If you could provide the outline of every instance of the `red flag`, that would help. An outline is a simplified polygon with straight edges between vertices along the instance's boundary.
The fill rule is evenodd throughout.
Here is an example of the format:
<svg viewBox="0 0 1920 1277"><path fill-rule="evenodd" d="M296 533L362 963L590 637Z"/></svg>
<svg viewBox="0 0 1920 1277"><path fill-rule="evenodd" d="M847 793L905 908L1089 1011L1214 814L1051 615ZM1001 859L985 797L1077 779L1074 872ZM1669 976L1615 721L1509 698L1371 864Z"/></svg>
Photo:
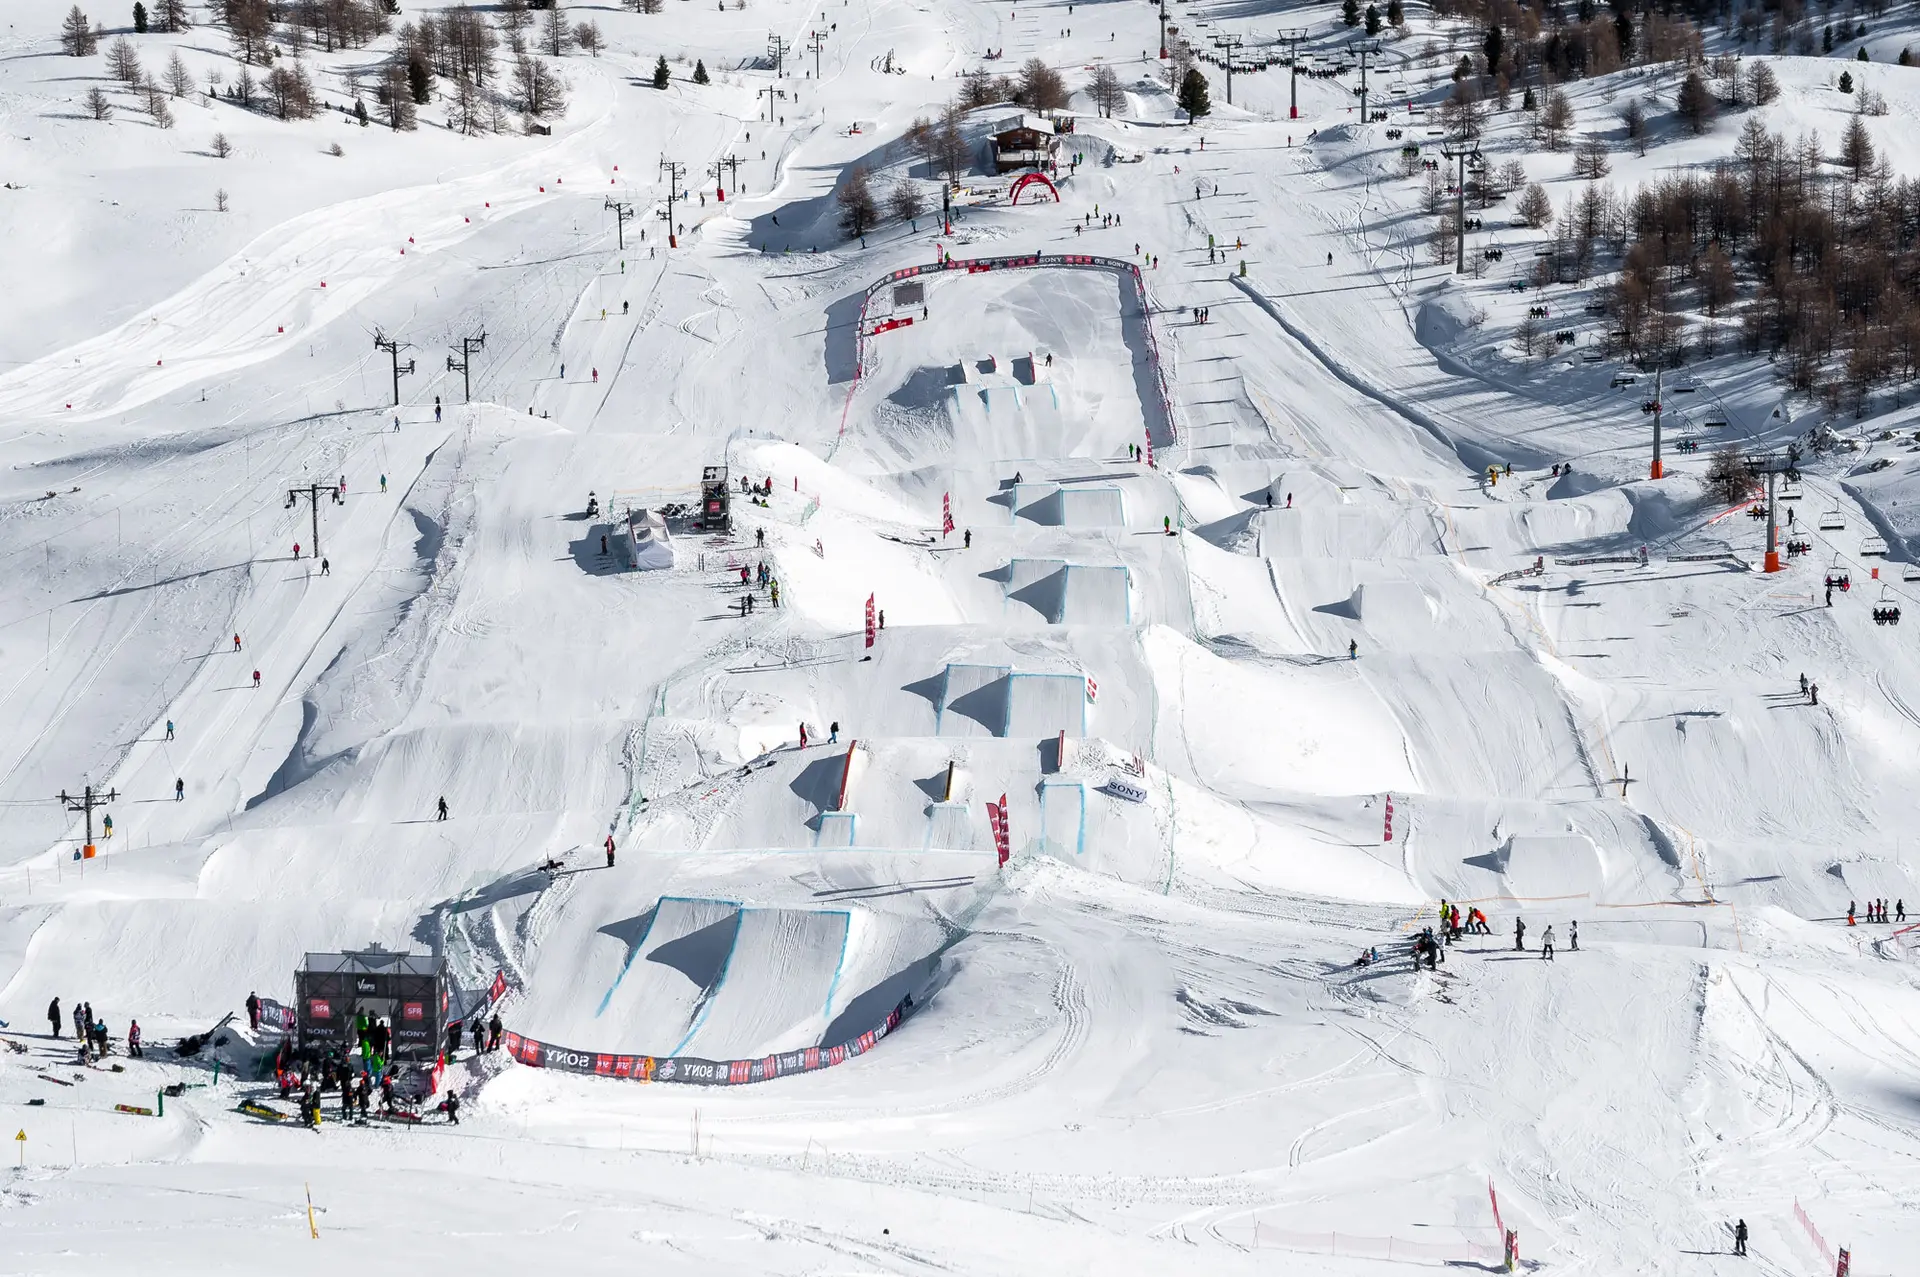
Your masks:
<svg viewBox="0 0 1920 1277"><path fill-rule="evenodd" d="M870 594L866 602L865 621L865 647L870 649L875 645L877 629L876 622L875 595Z"/></svg>
<svg viewBox="0 0 1920 1277"><path fill-rule="evenodd" d="M943 537L951 534L955 526L951 511L950 493L943 493L943 526L942 533Z"/></svg>
<svg viewBox="0 0 1920 1277"><path fill-rule="evenodd" d="M994 836L999 865L1004 866L1010 858L1010 837L1006 807L1007 803L1007 795L1003 793L998 804L991 802L987 804L990 827Z"/></svg>
<svg viewBox="0 0 1920 1277"><path fill-rule="evenodd" d="M1091 676L1087 676L1086 681L1086 693L1089 703L1093 703L1097 702L1097 681Z"/></svg>
<svg viewBox="0 0 1920 1277"><path fill-rule="evenodd" d="M1146 436L1146 443L1145 456L1146 462L1151 469L1154 465L1154 460L1153 447L1150 432Z"/></svg>
<svg viewBox="0 0 1920 1277"><path fill-rule="evenodd" d="M1393 842L1393 803L1390 794L1385 798L1384 832L1384 842Z"/></svg>

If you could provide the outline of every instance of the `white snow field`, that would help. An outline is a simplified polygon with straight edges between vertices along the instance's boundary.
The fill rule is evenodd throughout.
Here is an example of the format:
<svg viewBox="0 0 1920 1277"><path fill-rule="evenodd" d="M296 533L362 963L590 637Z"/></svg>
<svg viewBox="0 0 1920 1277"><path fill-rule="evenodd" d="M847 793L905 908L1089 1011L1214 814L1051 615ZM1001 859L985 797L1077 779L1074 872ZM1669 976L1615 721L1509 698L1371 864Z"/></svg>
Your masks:
<svg viewBox="0 0 1920 1277"><path fill-rule="evenodd" d="M1734 1273L1906 1272L1920 1236L1920 931L1846 921L1847 904L1920 895L1903 843L1920 807L1920 657L1868 611L1915 589L1914 465L1867 471L1856 453L1808 462L1800 520L1815 552L1767 576L1756 524L1707 495L1703 453L1648 481L1646 425L1605 364L1514 365L1491 332L1528 300L1427 263L1397 142L1354 117L1350 79L1303 79L1293 120L1283 71L1235 76L1236 103L1189 127L1162 86L1154 6L872 1L571 8L606 44L556 60L572 101L547 136L460 134L437 96L413 133L354 124L350 81L394 47L304 51L323 109L306 123L187 94L161 130L93 57L59 55L64 0L13 0L0 39L0 448L0 1136L0 1272L339 1271L342 1263L677 1273L1370 1274L1501 1267L1504 1226L1530 1270L1585 1274ZM462 1121L297 1128L238 1109L278 1095L257 1064L278 1039L229 1026L219 1068L169 1049L258 994L289 1003L302 954L371 947L443 955L464 999L502 977L512 1034L582 1055L750 1062L887 1035L830 1067L741 1086L648 1083L459 1052L442 1077ZM1078 96L1058 203L966 195L950 232L934 212L845 235L831 193L856 164L940 195L902 139L990 49L1059 66ZM1755 361L1728 354L1698 373L1756 445L1825 422ZM44 1029L51 997L146 1031L146 1058L85 1067ZM1305 25L1322 55L1350 40L1334 9L1193 3L1176 15L1204 35ZM1419 12L1379 57L1397 126L1450 85L1416 47L1449 31ZM133 36L146 68L236 75L225 30L196 2L188 32ZM1141 269L1076 266L934 271L860 320L867 289L903 268L1040 254L1103 255ZM1493 922L1429 972L1407 950L1444 900L1477 904ZM1831 115L1826 61L1786 57L1777 128ZM1727 153L1735 124L1620 165L1620 185ZM735 484L731 535L668 514L719 464ZM1907 174L1920 90L1889 70L1884 142ZM61 794L113 791L97 858ZM1100 60L1119 70L1126 106L1100 119L1081 90ZM469 402L447 356L481 332ZM685 165L669 250L663 160ZM1831 427L1867 441L1911 409ZM1881 64L1901 46L1899 10L1874 33ZM1011 855L1001 864L986 805L1004 803ZM1850 570L1854 589L1823 607L1822 571ZM404 342L398 394L376 334ZM781 77L763 59L769 33L792 42ZM975 111L970 145L1018 112ZM1752 1226L1752 1258L1729 1257L1737 1218ZM1618 79L1579 89L1595 113Z"/></svg>

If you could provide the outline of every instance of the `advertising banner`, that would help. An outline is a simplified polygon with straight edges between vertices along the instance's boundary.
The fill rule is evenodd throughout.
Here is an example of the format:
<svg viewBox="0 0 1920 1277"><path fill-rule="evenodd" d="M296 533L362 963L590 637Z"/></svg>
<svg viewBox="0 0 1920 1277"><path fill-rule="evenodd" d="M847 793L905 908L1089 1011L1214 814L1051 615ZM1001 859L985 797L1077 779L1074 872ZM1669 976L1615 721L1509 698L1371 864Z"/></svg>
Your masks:
<svg viewBox="0 0 1920 1277"><path fill-rule="evenodd" d="M897 1028L914 1006L910 995L895 1007L881 1024L862 1033L851 1042L830 1047L815 1047L748 1060L714 1061L688 1057L662 1057L584 1052L541 1042L507 1030L501 1038L509 1056L524 1065L633 1081L711 1085L744 1085L831 1067L870 1050Z"/></svg>

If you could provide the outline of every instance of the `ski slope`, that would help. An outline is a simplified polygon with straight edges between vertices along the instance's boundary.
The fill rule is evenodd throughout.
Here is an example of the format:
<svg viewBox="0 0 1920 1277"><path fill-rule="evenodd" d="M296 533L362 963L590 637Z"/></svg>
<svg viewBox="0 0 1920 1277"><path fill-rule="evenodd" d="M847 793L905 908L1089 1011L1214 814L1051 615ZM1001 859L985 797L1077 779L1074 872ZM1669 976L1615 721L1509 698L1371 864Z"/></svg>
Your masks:
<svg viewBox="0 0 1920 1277"><path fill-rule="evenodd" d="M0 45L13 300L0 326L0 1040L0 1120L28 1134L0 1203L15 1267L85 1273L274 1261L292 1272L335 1270L341 1244L403 1264L481 1249L481 1266L636 1263L664 1272L1384 1273L1501 1263L1501 1223L1540 1271L1721 1273L1736 1217L1766 1272L1832 1271L1813 1230L1867 1273L1895 1273L1915 1241L1914 934L1845 920L1848 902L1920 899L1903 841L1914 822L1920 662L1868 609L1906 597L1911 466L1869 470L1913 412L1833 422L1736 355L1708 370L1757 447L1830 423L1865 449L1808 461L1798 521L1814 552L1762 574L1759 525L1712 500L1700 452L1648 480L1644 423L1598 367L1517 368L1487 345L1523 298L1431 265L1412 236L1421 198L1382 127L1354 121L1348 79L1301 79L1297 120L1279 71L1236 75L1235 102L1188 126L1160 82L1155 11L897 4L588 10L607 47L557 59L573 101L548 136L461 136L436 96L416 134L350 125L348 69L391 49L306 51L327 110L301 124L190 95L161 131L117 88L110 122L76 110L103 60L58 57L54 0L22 0ZM168 1047L260 994L288 1002L300 954L370 946L443 954L464 1000L502 977L509 1029L573 1051L737 1061L851 1042L912 998L912 1013L868 1053L757 1087L644 1085L460 1053L444 1074L462 1123L293 1130L235 1109L274 1090L246 1067L273 1040L231 1028L222 1073L166 1050L90 1069L41 1029L55 994ZM962 200L950 231L929 214L845 235L832 194L854 166L940 194L901 139L978 65L1011 70L1032 56L1063 69L1079 111L1059 203ZM868 316L914 322L855 335L867 290L905 267L1044 253L1137 261L1148 304L1112 269L945 269ZM694 503L711 465L734 483L731 535L665 516L672 562L630 571L628 513ZM1419 49L1449 29L1418 12L1375 64L1400 128L1451 86ZM1407 951L1443 900L1477 903L1494 922L1427 971ZM219 26L139 37L145 66L233 71ZM1825 121L1820 59L1786 58L1779 121ZM66 794L108 790L116 829L90 860ZM1269 16L1196 0L1178 24L1266 39ZM1287 11L1323 57L1351 38L1325 5ZM1105 59L1127 105L1101 118L1083 88ZM661 159L685 165L668 249ZM969 147L1018 113L1003 105L967 114ZM470 396L446 356L479 332ZM760 61L768 32L792 42L782 76ZM1855 587L1825 606L1820 578L1838 569ZM399 386L376 333L405 342ZM1004 864L986 804L1006 809Z"/></svg>

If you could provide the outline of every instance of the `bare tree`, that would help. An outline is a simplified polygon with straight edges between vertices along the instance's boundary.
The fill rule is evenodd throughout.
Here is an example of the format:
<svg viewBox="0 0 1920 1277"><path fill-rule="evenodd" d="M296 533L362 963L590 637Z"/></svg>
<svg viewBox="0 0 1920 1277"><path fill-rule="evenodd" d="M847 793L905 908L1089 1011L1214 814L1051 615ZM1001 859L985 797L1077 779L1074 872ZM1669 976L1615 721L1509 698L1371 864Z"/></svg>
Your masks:
<svg viewBox="0 0 1920 1277"><path fill-rule="evenodd" d="M60 41L63 52L69 56L78 57L89 56L97 51L97 41L86 14L75 4L62 23Z"/></svg>
<svg viewBox="0 0 1920 1277"><path fill-rule="evenodd" d="M406 66L398 61L389 61L385 66L383 80L378 92L377 100L384 109L387 125L394 131L413 131L417 126L417 109L411 95Z"/></svg>
<svg viewBox="0 0 1920 1277"><path fill-rule="evenodd" d="M565 85L546 62L537 57L523 56L515 64L515 82L523 113L531 117L556 117L564 114L566 108Z"/></svg>
<svg viewBox="0 0 1920 1277"><path fill-rule="evenodd" d="M552 6L547 12L541 35L541 44L549 56L558 58L563 55L572 42L573 34L567 24L560 0L553 0Z"/></svg>
<svg viewBox="0 0 1920 1277"><path fill-rule="evenodd" d="M1567 136L1574 122L1574 110L1565 92L1557 88L1549 88L1545 94L1541 108L1536 117L1536 131L1540 141L1547 149L1557 151L1565 148Z"/></svg>
<svg viewBox="0 0 1920 1277"><path fill-rule="evenodd" d="M1536 182L1530 184L1522 195L1516 207L1516 211L1529 227L1537 229L1550 225L1554 216L1554 210L1550 198L1542 185Z"/></svg>
<svg viewBox="0 0 1920 1277"><path fill-rule="evenodd" d="M858 164L851 169L835 194L835 199L841 210L841 224L851 237L863 236L877 219L877 210L870 186L866 169Z"/></svg>
<svg viewBox="0 0 1920 1277"><path fill-rule="evenodd" d="M232 152L232 146L224 132L216 132L210 143L210 150L215 157L224 159L230 156Z"/></svg>
<svg viewBox="0 0 1920 1277"><path fill-rule="evenodd" d="M230 35L242 63L263 64L271 59L271 15L267 0L227 0L227 23Z"/></svg>
<svg viewBox="0 0 1920 1277"><path fill-rule="evenodd" d="M911 179L902 178L890 190L887 203L890 215L897 220L906 221L918 218L924 210L924 202L919 188Z"/></svg>
<svg viewBox="0 0 1920 1277"><path fill-rule="evenodd" d="M1750 66L1747 73L1747 91L1753 103L1759 106L1768 105L1778 98L1780 89L1777 76L1769 63L1757 59Z"/></svg>
<svg viewBox="0 0 1920 1277"><path fill-rule="evenodd" d="M1094 70L1088 89L1089 97L1103 116L1111 117L1116 109L1124 105L1125 97L1119 78L1109 64L1101 63Z"/></svg>
<svg viewBox="0 0 1920 1277"><path fill-rule="evenodd" d="M223 188L216 191L215 202L217 212L224 213L229 211L229 196L227 191Z"/></svg>
<svg viewBox="0 0 1920 1277"><path fill-rule="evenodd" d="M1518 159L1509 159L1499 169L1496 180L1501 193L1510 194L1523 188L1529 180L1524 166Z"/></svg>
<svg viewBox="0 0 1920 1277"><path fill-rule="evenodd" d="M1439 264L1449 264L1453 262L1456 244L1457 225L1453 211L1449 208L1441 217L1429 241L1429 249L1434 261Z"/></svg>
<svg viewBox="0 0 1920 1277"><path fill-rule="evenodd" d="M1587 180L1597 180L1606 176L1610 171L1610 163L1606 146L1596 134L1588 134L1576 148L1574 159L1574 176Z"/></svg>
<svg viewBox="0 0 1920 1277"><path fill-rule="evenodd" d="M165 75L167 87L174 97L183 98L192 93L195 87L193 78L177 50L170 56Z"/></svg>
<svg viewBox="0 0 1920 1277"><path fill-rule="evenodd" d="M588 21L579 23L574 29L573 36L574 41L581 50L593 56L597 56L602 46L602 36L599 28L595 23Z"/></svg>
<svg viewBox="0 0 1920 1277"><path fill-rule="evenodd" d="M1474 142L1484 135L1489 113L1476 85L1471 79L1463 79L1456 84L1452 93L1441 105L1441 122L1451 139L1458 142Z"/></svg>
<svg viewBox="0 0 1920 1277"><path fill-rule="evenodd" d="M109 73L116 79L129 86L137 86L143 74L138 54L131 41L123 35L115 39L107 50L106 63Z"/></svg>
<svg viewBox="0 0 1920 1277"><path fill-rule="evenodd" d="M1758 480L1748 467L1742 450L1739 446L1731 444L1715 450L1710 459L1705 478L1706 485L1719 496L1725 504L1733 505L1744 501L1758 489Z"/></svg>
<svg viewBox="0 0 1920 1277"><path fill-rule="evenodd" d="M1052 111L1062 109L1067 105L1069 97L1064 80L1059 73L1038 58L1028 59L1021 69L1016 100L1029 109L1037 111Z"/></svg>
<svg viewBox="0 0 1920 1277"><path fill-rule="evenodd" d="M85 97L84 101L90 115L95 121L105 121L111 118L111 104L107 94L96 84L91 87Z"/></svg>
<svg viewBox="0 0 1920 1277"><path fill-rule="evenodd" d="M1515 327L1515 340L1525 357L1530 359L1534 356L1542 338L1541 326L1535 316L1531 307L1528 313Z"/></svg>
<svg viewBox="0 0 1920 1277"><path fill-rule="evenodd" d="M270 70L263 81L263 89L270 107L278 118L285 120L302 120L311 118L314 113L314 87L306 68L295 61L292 67L277 65Z"/></svg>
<svg viewBox="0 0 1920 1277"><path fill-rule="evenodd" d="M1645 135L1647 117L1644 103L1638 95L1630 95L1619 109L1618 114L1624 126L1628 139L1637 141Z"/></svg>
<svg viewBox="0 0 1920 1277"><path fill-rule="evenodd" d="M461 75L455 79L450 99L449 122L456 131L468 136L476 136L485 130L484 114L485 95L469 76Z"/></svg>

